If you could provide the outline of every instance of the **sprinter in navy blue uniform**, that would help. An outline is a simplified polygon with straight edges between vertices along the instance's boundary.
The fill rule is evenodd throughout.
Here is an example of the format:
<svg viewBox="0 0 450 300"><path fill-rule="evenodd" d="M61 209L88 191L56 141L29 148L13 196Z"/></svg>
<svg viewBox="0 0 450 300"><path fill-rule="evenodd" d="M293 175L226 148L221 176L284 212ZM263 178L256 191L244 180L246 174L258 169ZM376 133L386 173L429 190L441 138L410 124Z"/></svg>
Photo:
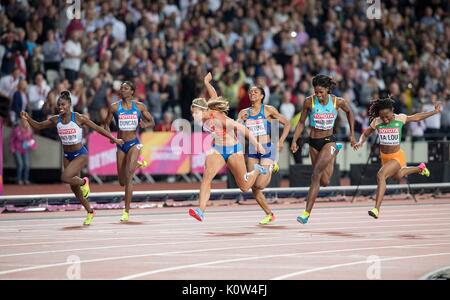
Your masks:
<svg viewBox="0 0 450 300"><path fill-rule="evenodd" d="M277 155L282 149L285 141L289 133L290 127L289 121L272 106L263 104L265 93L263 88L258 86L253 86L249 91L249 96L252 106L240 111L238 117L238 121L243 123L253 134L266 150L265 154L258 153L252 145L249 145L249 152L247 155L247 168L250 170L255 163L257 163L268 169L268 173L260 175L252 187L253 194L257 202L267 215L258 223L262 225L267 225L275 220L275 216L267 204L265 197L262 190L268 186L271 180L272 173L278 172ZM277 144L272 143L272 140L278 140L278 136L273 139L271 130L272 121L277 120L284 126L283 132Z"/></svg>
<svg viewBox="0 0 450 300"><path fill-rule="evenodd" d="M153 118L143 103L134 100L135 87L132 82L126 81L122 83L120 90L121 96L121 100L112 104L109 110L105 123L105 129L109 131L109 126L114 116L118 131L118 137L124 140L124 144L117 146L117 169L120 186L125 186L125 207L120 221L125 222L129 221L129 213L133 190L132 183L133 176L136 170L141 164L138 159L142 146L137 136L137 131L138 127L145 128L153 126L154 122Z"/></svg>

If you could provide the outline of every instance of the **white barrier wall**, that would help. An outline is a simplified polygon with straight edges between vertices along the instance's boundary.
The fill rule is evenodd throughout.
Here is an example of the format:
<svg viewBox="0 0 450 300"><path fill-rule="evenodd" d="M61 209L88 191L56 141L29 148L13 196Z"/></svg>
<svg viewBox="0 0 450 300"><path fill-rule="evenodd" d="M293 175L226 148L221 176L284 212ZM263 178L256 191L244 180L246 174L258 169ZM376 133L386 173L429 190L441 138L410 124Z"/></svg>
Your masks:
<svg viewBox="0 0 450 300"><path fill-rule="evenodd" d="M337 155L337 162L340 166L340 171L350 171L350 164L366 164L370 152L370 145L366 144L362 149L355 151L351 148L350 143L345 143L342 151ZM405 153L407 162L410 163L428 162L428 143L424 141L422 142L403 142L401 146ZM290 152L290 145L286 144L280 155L279 161L280 169L285 171L289 171L289 165L295 163L292 155ZM303 159L303 164L311 164L311 161L309 157Z"/></svg>
<svg viewBox="0 0 450 300"><path fill-rule="evenodd" d="M36 135L35 138L38 144L38 148L30 153L31 168L36 169L57 169L62 167L62 147L60 142ZM350 147L350 143L345 143L343 149L337 157L337 162L340 166L341 171L350 171L350 164L366 164L370 151L370 145L366 144L361 150L355 151ZM407 158L407 162L414 163L427 162L428 158L428 147L427 142L402 142L402 148L405 152ZM15 168L15 164L14 159L9 150L9 135L12 128L4 127L3 138L4 164L4 168ZM288 143L286 143L279 156L279 161L280 169L284 171L288 171L290 165L295 163ZM312 164L309 156L303 159L303 164Z"/></svg>
<svg viewBox="0 0 450 300"><path fill-rule="evenodd" d="M30 152L30 157L31 169L62 169L62 147L60 142L47 138L37 135L33 135L38 145L36 150ZM3 153L4 163L3 167L8 169L15 168L15 163L13 155L10 153L9 144L9 136L11 131L11 127L4 127L3 138Z"/></svg>

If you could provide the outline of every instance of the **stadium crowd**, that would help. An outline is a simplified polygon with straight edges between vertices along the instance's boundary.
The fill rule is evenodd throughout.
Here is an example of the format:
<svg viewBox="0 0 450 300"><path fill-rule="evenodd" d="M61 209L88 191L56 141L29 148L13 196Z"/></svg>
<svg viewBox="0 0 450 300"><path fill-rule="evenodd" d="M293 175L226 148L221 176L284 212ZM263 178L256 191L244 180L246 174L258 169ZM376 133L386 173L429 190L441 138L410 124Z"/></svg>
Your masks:
<svg viewBox="0 0 450 300"><path fill-rule="evenodd" d="M370 100L389 93L396 101L396 113L410 113L432 110L436 101L442 101L443 113L407 128L407 135L415 140L441 138L450 132L450 1L381 0L381 19L369 19L367 1L333 0L247 0L171 0L149 1L140 0L76 1L36 0L0 0L0 93L11 98L10 124L18 124L20 110L28 110L37 120L43 120L56 113L56 100L61 90L71 90L74 110L87 115L98 124L102 124L110 104L117 100L121 80L132 80L136 86L136 98L145 103L157 122L156 130L171 130L170 123L177 118L191 119L190 106L192 100L204 93L202 78L208 71L212 72L217 90L231 102L230 117L236 117L238 111L250 104L247 91L251 84L262 85L266 95L264 102L275 107L295 125L305 98L312 94L311 77L320 73L332 76L339 83L333 93L348 100L356 115L356 132L361 133L368 125L367 108ZM335 130L344 137L348 131L344 121ZM38 133L53 138L58 138L54 129ZM79 12L75 3L81 3Z"/></svg>

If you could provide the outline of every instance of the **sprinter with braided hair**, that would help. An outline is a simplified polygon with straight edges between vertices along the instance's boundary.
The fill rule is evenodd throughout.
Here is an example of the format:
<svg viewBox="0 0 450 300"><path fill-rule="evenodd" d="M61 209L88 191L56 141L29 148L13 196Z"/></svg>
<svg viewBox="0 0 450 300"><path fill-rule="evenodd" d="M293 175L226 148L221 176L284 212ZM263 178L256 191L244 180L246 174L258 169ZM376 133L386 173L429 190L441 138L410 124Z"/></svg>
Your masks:
<svg viewBox="0 0 450 300"><path fill-rule="evenodd" d="M368 212L370 216L377 219L379 216L379 212L384 194L386 189L386 181L390 176L397 180L412 174L418 174L429 177L430 173L424 162L415 167L406 167L406 161L404 152L400 147L402 127L409 122L418 122L441 112L441 108L440 103L436 103L434 111L418 113L410 116L403 114L394 114L394 100L389 97L375 100L371 102L369 110L370 120L370 126L361 136L359 141L354 147L355 150L359 150L369 136L376 130L378 131L380 147L380 154L382 166L377 175L377 181L376 202L375 207Z"/></svg>

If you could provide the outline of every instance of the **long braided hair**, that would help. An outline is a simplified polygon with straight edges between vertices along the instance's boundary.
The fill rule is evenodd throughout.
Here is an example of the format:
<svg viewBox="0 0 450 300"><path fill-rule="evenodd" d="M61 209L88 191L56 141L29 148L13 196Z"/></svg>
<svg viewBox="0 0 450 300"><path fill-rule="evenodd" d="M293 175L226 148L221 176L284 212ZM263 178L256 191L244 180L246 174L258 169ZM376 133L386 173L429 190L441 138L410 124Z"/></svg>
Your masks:
<svg viewBox="0 0 450 300"><path fill-rule="evenodd" d="M389 96L388 98L383 98L377 99L371 102L369 108L369 113L368 111L370 123L374 119L378 117L379 117L379 111L383 109L388 109L393 110L394 108L395 101Z"/></svg>

